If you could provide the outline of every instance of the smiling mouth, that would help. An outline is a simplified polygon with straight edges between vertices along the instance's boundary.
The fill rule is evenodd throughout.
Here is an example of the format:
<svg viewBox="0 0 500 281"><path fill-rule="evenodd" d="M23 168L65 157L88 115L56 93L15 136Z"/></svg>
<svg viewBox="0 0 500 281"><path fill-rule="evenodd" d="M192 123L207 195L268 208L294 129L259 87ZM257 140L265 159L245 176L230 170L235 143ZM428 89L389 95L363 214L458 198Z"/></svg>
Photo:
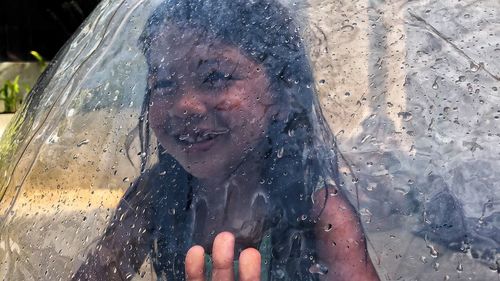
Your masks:
<svg viewBox="0 0 500 281"><path fill-rule="evenodd" d="M178 142L184 145L190 145L190 146L207 142L217 138L218 137L227 134L229 131L229 129L219 129L221 130L202 131L182 134L178 135L175 137Z"/></svg>

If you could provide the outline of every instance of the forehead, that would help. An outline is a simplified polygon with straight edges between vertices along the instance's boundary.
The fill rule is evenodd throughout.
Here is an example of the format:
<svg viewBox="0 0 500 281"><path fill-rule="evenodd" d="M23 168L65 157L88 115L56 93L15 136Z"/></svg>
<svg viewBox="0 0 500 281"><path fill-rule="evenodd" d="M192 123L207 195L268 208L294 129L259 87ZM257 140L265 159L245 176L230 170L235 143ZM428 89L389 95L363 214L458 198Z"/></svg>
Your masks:
<svg viewBox="0 0 500 281"><path fill-rule="evenodd" d="M148 51L148 63L153 66L188 66L191 64L199 64L208 60L213 60L219 63L237 63L239 66L256 68L259 64L244 54L238 47L228 44L213 36L191 28L180 28L174 25L169 25L165 24L160 30L152 39L150 47Z"/></svg>

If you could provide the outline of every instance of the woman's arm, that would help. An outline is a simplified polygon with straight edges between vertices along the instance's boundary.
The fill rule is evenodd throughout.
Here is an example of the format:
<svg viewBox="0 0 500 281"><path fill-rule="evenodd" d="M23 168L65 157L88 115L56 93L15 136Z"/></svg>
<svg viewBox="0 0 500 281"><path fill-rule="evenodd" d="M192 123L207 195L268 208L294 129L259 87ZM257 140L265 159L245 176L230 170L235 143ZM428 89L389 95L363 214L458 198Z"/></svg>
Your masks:
<svg viewBox="0 0 500 281"><path fill-rule="evenodd" d="M326 189L322 189L315 192L314 197L313 215L319 218L318 222L315 227L315 232L317 241L318 257L320 262L328 267L328 273L322 276L322 280L348 280L365 281L379 280L378 276L368 254L366 246L366 242L360 221L353 207L341 193L337 192L332 196L332 191L336 190L335 187L330 187L328 195Z"/></svg>

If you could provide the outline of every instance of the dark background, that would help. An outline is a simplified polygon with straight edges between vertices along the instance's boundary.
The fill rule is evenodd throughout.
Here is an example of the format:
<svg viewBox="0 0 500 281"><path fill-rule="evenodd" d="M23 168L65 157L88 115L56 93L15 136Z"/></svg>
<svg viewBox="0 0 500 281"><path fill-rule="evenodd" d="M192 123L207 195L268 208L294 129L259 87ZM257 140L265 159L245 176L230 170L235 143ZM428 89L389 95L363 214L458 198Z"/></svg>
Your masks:
<svg viewBox="0 0 500 281"><path fill-rule="evenodd" d="M22 61L26 60L31 61L35 60L30 54L31 50L37 51L47 60L51 60L57 52L98 4L101 0L0 0L0 61Z"/></svg>

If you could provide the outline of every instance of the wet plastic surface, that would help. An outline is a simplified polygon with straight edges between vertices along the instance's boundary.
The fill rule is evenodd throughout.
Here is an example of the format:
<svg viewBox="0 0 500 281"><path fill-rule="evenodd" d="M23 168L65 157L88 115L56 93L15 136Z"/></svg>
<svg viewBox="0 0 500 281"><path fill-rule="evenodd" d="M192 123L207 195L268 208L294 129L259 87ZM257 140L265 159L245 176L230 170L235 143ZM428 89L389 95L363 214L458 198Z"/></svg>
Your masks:
<svg viewBox="0 0 500 281"><path fill-rule="evenodd" d="M312 124L310 131L284 130L270 138L272 157L283 176L260 176L258 183L275 189L262 188L264 203L254 200L250 210L268 210L261 214L256 211L249 217L267 219L276 202L288 202L289 219L284 224L298 228L319 223L308 212L315 203L307 203L321 184L338 187L349 199L362 223L371 260L382 280L497 280L500 272L500 188L498 183L500 102L500 4L496 1L318 1L286 3L298 25L313 72L313 80L307 83L307 75L288 81L301 89L280 100L289 105L290 112L303 113ZM152 117L142 111L148 80L148 62L138 43L148 18L161 1L104 1L61 52L34 90L24 110L17 114L0 143L0 276L6 280L70 280L91 253L99 252L102 238L112 232L112 222L125 221L131 232L150 232L145 219L124 220L116 206L130 201L142 206L135 187L141 178L154 183L143 184L142 192L157 190L162 177L181 166L165 166L164 146L156 130L146 131L139 124ZM283 165L298 159L297 150L307 155L301 144L299 150L285 140L310 139L305 135L313 135L308 152L318 167L311 177L303 166ZM161 262L150 253L137 273L123 271L126 279L155 281ZM184 230L170 234L180 240L210 243L215 233ZM225 133L225 127L214 127L201 135L187 124L177 138L181 141L196 142L184 133L210 138ZM314 278L328 276L327 266L315 258L312 263L297 263ZM172 200L153 204L162 208L152 217L173 216L183 212ZM188 158L180 164L194 179L201 172L194 167L196 159ZM244 123L246 130L239 141L258 151L260 146L251 143L251 125ZM310 181L300 190L287 190L289 178ZM247 225L230 228L236 233L260 233L258 224L246 229ZM156 193L156 199L184 196L174 189ZM279 267L271 267L273 280L290 279ZM318 103L335 138L335 144L325 129ZM301 91L313 93L319 100L300 100ZM220 149L204 163L216 163L223 153ZM160 123L166 131L182 127ZM277 119L276 126L288 124L286 119ZM296 199L272 201L285 195ZM250 120L243 112L235 119ZM274 241L290 237L275 234ZM251 103L254 111L263 101ZM309 236L304 244L318 242ZM189 81L179 80L180 85L191 85ZM249 29L260 24L248 23ZM114 230L125 237L130 234ZM195 121L182 119L186 124Z"/></svg>

